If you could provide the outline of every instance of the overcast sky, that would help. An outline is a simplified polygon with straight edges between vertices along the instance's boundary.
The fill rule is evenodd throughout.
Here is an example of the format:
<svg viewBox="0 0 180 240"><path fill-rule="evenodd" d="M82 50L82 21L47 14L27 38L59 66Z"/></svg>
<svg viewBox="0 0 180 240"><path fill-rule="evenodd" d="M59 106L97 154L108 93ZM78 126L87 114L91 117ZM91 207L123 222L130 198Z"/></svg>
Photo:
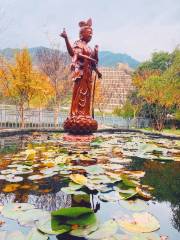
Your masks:
<svg viewBox="0 0 180 240"><path fill-rule="evenodd" d="M91 17L93 21L94 36L90 45L98 44L101 50L109 50L118 53L126 53L141 61L149 58L152 52L161 50L168 51L172 51L180 42L180 0L0 0L0 49L8 47L26 47L45 46L50 47L51 44L58 43L63 49L64 45L63 39L58 38L59 32L65 27L72 42L77 39L79 30L78 23L81 20L85 20Z"/></svg>

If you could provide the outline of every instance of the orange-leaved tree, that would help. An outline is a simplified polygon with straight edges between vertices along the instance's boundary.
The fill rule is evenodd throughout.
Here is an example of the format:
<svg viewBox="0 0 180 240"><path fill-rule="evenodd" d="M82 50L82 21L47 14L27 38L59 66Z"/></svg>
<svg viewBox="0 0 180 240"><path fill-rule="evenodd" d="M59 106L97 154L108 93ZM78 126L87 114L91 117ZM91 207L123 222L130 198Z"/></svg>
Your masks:
<svg viewBox="0 0 180 240"><path fill-rule="evenodd" d="M4 65L0 70L0 88L4 96L11 98L15 102L18 107L19 112L20 116L20 125L23 129L25 123L24 120L24 109L32 103L36 104L38 100L43 106L47 102L53 93L53 90L50 84L48 77L44 74L34 69L32 65L32 61L29 53L27 49L23 49L22 51L17 53L15 57L15 63L13 64L6 61Z"/></svg>

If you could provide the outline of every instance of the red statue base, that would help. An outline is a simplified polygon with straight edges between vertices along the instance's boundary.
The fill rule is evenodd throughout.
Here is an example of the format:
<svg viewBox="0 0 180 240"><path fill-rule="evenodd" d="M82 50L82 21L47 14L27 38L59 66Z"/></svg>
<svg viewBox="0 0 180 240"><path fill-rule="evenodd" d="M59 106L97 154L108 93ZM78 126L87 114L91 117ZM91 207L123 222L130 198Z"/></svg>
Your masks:
<svg viewBox="0 0 180 240"><path fill-rule="evenodd" d="M63 139L65 141L79 143L79 142L84 143L88 143L92 141L92 140L96 138L96 136L92 135L76 135L68 134L64 134Z"/></svg>
<svg viewBox="0 0 180 240"><path fill-rule="evenodd" d="M72 116L68 117L64 123L64 130L70 133L75 134L89 134L96 131L98 127L97 121L89 116L86 116L80 115L78 116Z"/></svg>

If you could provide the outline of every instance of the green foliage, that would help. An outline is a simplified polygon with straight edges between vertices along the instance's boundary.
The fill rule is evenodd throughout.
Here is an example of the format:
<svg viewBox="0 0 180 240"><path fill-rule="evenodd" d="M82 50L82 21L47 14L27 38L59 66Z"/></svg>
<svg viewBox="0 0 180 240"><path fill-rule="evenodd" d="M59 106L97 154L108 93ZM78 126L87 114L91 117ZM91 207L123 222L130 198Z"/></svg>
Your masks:
<svg viewBox="0 0 180 240"><path fill-rule="evenodd" d="M134 75L134 84L136 85L138 93L137 96L143 99L143 104L142 109L146 111L145 115L149 117L153 120L153 127L157 130L162 130L164 127L164 123L167 117L167 114L172 112L172 109L178 109L180 105L180 53L180 49L175 49L173 53L159 52L158 54L157 52L152 55L152 59L150 61L142 63L137 70ZM141 109L141 113L143 112Z"/></svg>
<svg viewBox="0 0 180 240"><path fill-rule="evenodd" d="M67 217L76 218L84 214L91 213L92 213L92 210L90 208L82 207L72 207L70 208L64 208L54 211L51 212L51 215L54 216L58 216Z"/></svg>
<svg viewBox="0 0 180 240"><path fill-rule="evenodd" d="M158 70L162 72L163 72L168 69L169 65L170 66L172 62L172 55L167 52L166 52L160 51L162 52L154 52L152 55L152 59L143 63L138 67L137 71L152 70Z"/></svg>
<svg viewBox="0 0 180 240"><path fill-rule="evenodd" d="M180 121L180 109L178 109L175 113L175 119Z"/></svg>
<svg viewBox="0 0 180 240"><path fill-rule="evenodd" d="M134 116L134 110L132 105L128 99L122 108L115 108L114 110L114 114L117 114L115 115L120 116L126 118L133 118Z"/></svg>

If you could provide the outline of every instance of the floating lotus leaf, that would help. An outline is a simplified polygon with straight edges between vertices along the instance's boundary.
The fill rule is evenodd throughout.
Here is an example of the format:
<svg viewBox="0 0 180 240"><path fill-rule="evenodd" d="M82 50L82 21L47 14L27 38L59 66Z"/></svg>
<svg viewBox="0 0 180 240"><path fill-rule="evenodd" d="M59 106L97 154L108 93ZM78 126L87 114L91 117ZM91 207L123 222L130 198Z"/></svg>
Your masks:
<svg viewBox="0 0 180 240"><path fill-rule="evenodd" d="M131 159L127 159L123 158L122 159L118 158L110 158L109 162L110 160L110 163L119 164L127 164L133 161Z"/></svg>
<svg viewBox="0 0 180 240"><path fill-rule="evenodd" d="M5 217L16 220L21 215L23 211L25 211L29 210L34 209L34 206L30 204L26 203L9 203L11 204L6 204L3 208L1 214Z"/></svg>
<svg viewBox="0 0 180 240"><path fill-rule="evenodd" d="M65 188L61 188L61 191L67 194L72 195L70 194L77 195L82 194L80 195L85 194L87 194L85 192L81 191L79 191L70 187L63 187Z"/></svg>
<svg viewBox="0 0 180 240"><path fill-rule="evenodd" d="M33 175L28 177L29 180L38 180L43 178L43 175L40 175L36 174L38 175Z"/></svg>
<svg viewBox="0 0 180 240"><path fill-rule="evenodd" d="M89 203L90 201L90 196L91 195L87 194L80 195L82 194L78 195L74 195L73 197L73 201L75 201L75 202L80 204L82 202Z"/></svg>
<svg viewBox="0 0 180 240"><path fill-rule="evenodd" d="M117 181L121 181L121 176L120 178L119 174L117 174L110 172L106 172L107 175L112 179L116 180Z"/></svg>
<svg viewBox="0 0 180 240"><path fill-rule="evenodd" d="M20 225L30 226L34 226L34 221L42 219L45 219L49 217L50 216L49 212L41 210L42 209L29 209L31 210L24 211L19 215L17 219Z"/></svg>
<svg viewBox="0 0 180 240"><path fill-rule="evenodd" d="M115 202L119 200L119 197L116 195L112 196L107 194L100 194L98 197L101 201L106 202Z"/></svg>
<svg viewBox="0 0 180 240"><path fill-rule="evenodd" d="M5 170L1 170L1 174L6 175L11 174L15 174L16 172L16 170L14 169L7 169Z"/></svg>
<svg viewBox="0 0 180 240"><path fill-rule="evenodd" d="M87 179L84 175L78 174L72 174L69 176L72 181L78 184L82 185L86 185L87 183Z"/></svg>
<svg viewBox="0 0 180 240"><path fill-rule="evenodd" d="M84 214L86 214L93 213L93 212L90 208L82 207L71 207L69 208L62 208L58 210L54 211L51 212L51 215L54 216L60 216L70 218L75 218L79 217Z"/></svg>
<svg viewBox="0 0 180 240"><path fill-rule="evenodd" d="M121 227L125 230L130 231L128 232L145 233L152 232L160 228L160 225L158 221L154 216L147 212L142 212L144 213L137 213L133 214L133 217L125 217L118 220L117 221Z"/></svg>
<svg viewBox="0 0 180 240"><path fill-rule="evenodd" d="M29 160L34 160L36 153L37 152L33 149L28 149L24 151L24 154L28 155L26 156L26 160L31 161Z"/></svg>
<svg viewBox="0 0 180 240"><path fill-rule="evenodd" d="M143 233L134 235L133 236L131 239L132 240L161 240L159 236L157 234L153 233Z"/></svg>
<svg viewBox="0 0 180 240"><path fill-rule="evenodd" d="M89 234L97 230L98 226L97 224L91 224L93 225L82 226L84 227L79 227L76 229L71 231L70 234L74 236L81 237L85 237Z"/></svg>
<svg viewBox="0 0 180 240"><path fill-rule="evenodd" d="M42 219L39 221L38 221L36 225L38 229L39 230L44 233L52 235L62 234L70 231L70 227L65 225L59 226L59 230L53 230L52 227L52 223L51 218L46 218L48 219Z"/></svg>
<svg viewBox="0 0 180 240"><path fill-rule="evenodd" d="M4 175L0 175L0 180L5 180L6 178L6 176Z"/></svg>
<svg viewBox="0 0 180 240"><path fill-rule="evenodd" d="M49 238L47 234L44 234L36 229L37 228L33 228L29 233L26 239L27 240L48 240L48 238ZM18 240L17 238L16 240Z"/></svg>
<svg viewBox="0 0 180 240"><path fill-rule="evenodd" d="M9 182L19 182L23 181L23 177L12 175L14 174L9 174L8 176L7 174L5 180Z"/></svg>
<svg viewBox="0 0 180 240"><path fill-rule="evenodd" d="M121 170L125 167L123 165L117 164L109 164L104 167L109 170L109 169L114 171L118 170L116 171Z"/></svg>
<svg viewBox="0 0 180 240"><path fill-rule="evenodd" d="M16 232L9 233L6 238L6 240L25 240L25 236L19 231L14 231Z"/></svg>
<svg viewBox="0 0 180 240"><path fill-rule="evenodd" d="M137 179L141 178L145 176L145 172L143 171L127 171L124 173L127 173L130 177L137 178Z"/></svg>
<svg viewBox="0 0 180 240"><path fill-rule="evenodd" d="M5 231L0 231L0 239L2 240L6 240L6 238L7 232Z"/></svg>
<svg viewBox="0 0 180 240"><path fill-rule="evenodd" d="M136 190L139 196L143 197L143 198L148 200L152 198L151 194L147 192L139 187L136 187Z"/></svg>
<svg viewBox="0 0 180 240"><path fill-rule="evenodd" d="M132 200L122 201L124 200L119 201L120 205L127 209L131 210L132 211L145 211L143 210L147 209L147 205L143 200L137 199L136 200Z"/></svg>
<svg viewBox="0 0 180 240"><path fill-rule="evenodd" d="M121 200L125 200L130 199L137 195L137 191L133 188L126 190L119 189L118 192L119 190L119 196Z"/></svg>
<svg viewBox="0 0 180 240"><path fill-rule="evenodd" d="M85 168L86 172L90 174L94 174L98 175L99 174L103 174L104 173L104 169L97 165L91 165L93 166L89 166Z"/></svg>
<svg viewBox="0 0 180 240"><path fill-rule="evenodd" d="M71 174L71 171L67 170L63 170L59 172L59 173L63 175L67 175Z"/></svg>
<svg viewBox="0 0 180 240"><path fill-rule="evenodd" d="M84 214L75 219L73 218L70 220L66 221L67 224L73 225L77 225L82 226L91 225L96 223L96 217L94 213L87 213L89 214Z"/></svg>
<svg viewBox="0 0 180 240"><path fill-rule="evenodd" d="M33 173L33 170L32 170L18 169L15 174L16 175L23 175Z"/></svg>
<svg viewBox="0 0 180 240"><path fill-rule="evenodd" d="M131 240L131 236L125 235L116 234L112 236L111 235L111 240ZM103 240L110 240L107 238L102 238L104 239L100 239Z"/></svg>
<svg viewBox="0 0 180 240"><path fill-rule="evenodd" d="M123 152L122 151L118 146L114 146L112 149L112 153L116 156L121 157L123 156Z"/></svg>
<svg viewBox="0 0 180 240"><path fill-rule="evenodd" d="M78 190L84 186L73 182L70 182L69 185L70 188L74 190Z"/></svg>
<svg viewBox="0 0 180 240"><path fill-rule="evenodd" d="M117 232L118 228L118 227L117 223L113 220L110 220L101 225L99 227L96 231L87 236L88 239L97 240L105 238L110 239L111 239L112 236Z"/></svg>

